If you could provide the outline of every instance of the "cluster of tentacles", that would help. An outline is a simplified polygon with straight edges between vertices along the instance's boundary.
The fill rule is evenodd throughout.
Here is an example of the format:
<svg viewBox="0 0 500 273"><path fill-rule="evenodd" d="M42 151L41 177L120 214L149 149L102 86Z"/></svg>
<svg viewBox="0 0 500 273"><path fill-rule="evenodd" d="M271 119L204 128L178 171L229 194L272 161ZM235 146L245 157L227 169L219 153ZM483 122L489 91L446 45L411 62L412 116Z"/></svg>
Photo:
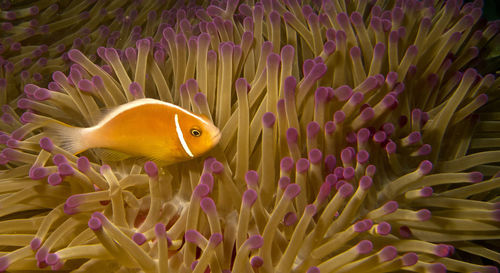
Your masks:
<svg viewBox="0 0 500 273"><path fill-rule="evenodd" d="M260 1L214 0L209 4L160 0L126 1L118 0L96 1L7 1L0 3L0 101L2 113L0 125L0 271L73 270L80 272L311 272L498 272L500 228L500 143L499 80L495 74L494 56L499 44L499 22L486 22L482 17L482 2L401 0L395 1L356 1L328 0L308 2L267 0ZM103 110L143 97L161 99L210 118L223 131L219 146L201 158L169 166L132 159L116 162L105 160L92 150L73 156L44 129L47 124L61 121L75 126L92 127L99 119Z"/></svg>

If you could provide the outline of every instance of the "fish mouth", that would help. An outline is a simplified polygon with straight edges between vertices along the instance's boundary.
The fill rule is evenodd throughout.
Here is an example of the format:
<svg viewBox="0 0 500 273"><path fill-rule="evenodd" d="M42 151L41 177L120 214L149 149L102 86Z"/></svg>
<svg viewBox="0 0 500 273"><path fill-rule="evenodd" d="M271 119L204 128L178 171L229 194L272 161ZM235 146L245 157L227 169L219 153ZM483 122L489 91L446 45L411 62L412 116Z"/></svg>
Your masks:
<svg viewBox="0 0 500 273"><path fill-rule="evenodd" d="M222 133L221 135L221 131L220 130L217 134L212 137L212 141L214 141L214 145L218 144L218 143L220 140Z"/></svg>

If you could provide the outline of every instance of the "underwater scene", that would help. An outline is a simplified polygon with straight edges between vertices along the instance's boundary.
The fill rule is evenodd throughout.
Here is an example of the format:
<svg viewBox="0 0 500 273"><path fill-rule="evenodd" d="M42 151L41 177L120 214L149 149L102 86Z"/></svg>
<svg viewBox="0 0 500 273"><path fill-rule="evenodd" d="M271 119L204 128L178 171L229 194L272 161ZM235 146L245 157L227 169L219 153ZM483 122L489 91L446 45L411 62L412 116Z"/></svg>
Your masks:
<svg viewBox="0 0 500 273"><path fill-rule="evenodd" d="M0 272L94 272L299 273L466 272L499 273L500 255L500 20L488 15L500 6L493 1L431 0L244 0L181 1L161 0L0 0Z"/></svg>

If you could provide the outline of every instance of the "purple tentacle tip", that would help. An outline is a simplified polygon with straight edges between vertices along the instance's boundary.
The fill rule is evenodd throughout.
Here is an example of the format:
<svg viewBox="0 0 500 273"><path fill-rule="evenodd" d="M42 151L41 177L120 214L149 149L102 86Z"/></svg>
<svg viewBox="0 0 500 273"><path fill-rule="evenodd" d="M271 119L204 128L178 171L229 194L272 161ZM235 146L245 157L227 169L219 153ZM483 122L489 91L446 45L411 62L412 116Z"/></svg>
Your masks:
<svg viewBox="0 0 500 273"><path fill-rule="evenodd" d="M58 166L58 171L61 176L69 176L74 175L75 171L71 165L67 163L63 163L59 165Z"/></svg>
<svg viewBox="0 0 500 273"><path fill-rule="evenodd" d="M327 55L331 55L336 49L336 45L334 41L330 40L323 45L323 49L324 51Z"/></svg>
<svg viewBox="0 0 500 273"><path fill-rule="evenodd" d="M413 144L421 140L421 136L422 137L420 132L418 131L417 131L410 133L408 136L408 140L409 144Z"/></svg>
<svg viewBox="0 0 500 273"><path fill-rule="evenodd" d="M42 242L40 238L39 238L36 237L31 240L30 245L31 249L34 250L34 251L39 249L41 245Z"/></svg>
<svg viewBox="0 0 500 273"><path fill-rule="evenodd" d="M243 196L243 203L247 206L249 207L253 205L257 198L257 193L255 190L251 189L247 189L244 193Z"/></svg>
<svg viewBox="0 0 500 273"><path fill-rule="evenodd" d="M297 184L289 184L285 190L284 195L285 196L289 199L293 199L294 198L300 193L301 189L299 185Z"/></svg>
<svg viewBox="0 0 500 273"><path fill-rule="evenodd" d="M368 176L364 176L360 179L359 183L360 187L365 191L369 189L373 183L372 178Z"/></svg>
<svg viewBox="0 0 500 273"><path fill-rule="evenodd" d="M68 56L72 62L77 62L83 58L81 57L84 57L83 53L81 52L77 49L72 49L68 51Z"/></svg>
<svg viewBox="0 0 500 273"><path fill-rule="evenodd" d="M344 168L342 167L336 167L333 171L333 172L337 177L337 178L341 179L339 178L344 178L343 175Z"/></svg>
<svg viewBox="0 0 500 273"><path fill-rule="evenodd" d="M45 262L46 259L48 254L48 250L46 248L42 247L43 248L38 249L38 251L37 251L35 256L38 262Z"/></svg>
<svg viewBox="0 0 500 273"><path fill-rule="evenodd" d="M420 195L423 197L428 197L432 196L433 192L433 188L431 187L425 187L420 190Z"/></svg>
<svg viewBox="0 0 500 273"><path fill-rule="evenodd" d="M310 77L315 80L323 76L325 73L327 69L326 65L322 63L317 63L319 64L314 65L311 71L307 77L308 78Z"/></svg>
<svg viewBox="0 0 500 273"><path fill-rule="evenodd" d="M411 253L406 253L406 254L402 256L402 261L404 266L410 266L416 264L418 261L418 255L416 253L410 252Z"/></svg>
<svg viewBox="0 0 500 273"><path fill-rule="evenodd" d="M253 250L262 247L263 243L263 239L262 236L258 235L253 235L249 237L246 242L249 248Z"/></svg>
<svg viewBox="0 0 500 273"><path fill-rule="evenodd" d="M388 142L385 148L386 152L389 154L393 154L395 153L397 149L397 145L396 143L389 140L389 144Z"/></svg>
<svg viewBox="0 0 500 273"><path fill-rule="evenodd" d="M334 119L333 119L335 124L338 124L343 123L346 117L346 113L345 115L344 111L340 110L334 113Z"/></svg>
<svg viewBox="0 0 500 273"><path fill-rule="evenodd" d="M310 267L307 271L307 273L321 273L319 268L314 266L312 267Z"/></svg>
<svg viewBox="0 0 500 273"><path fill-rule="evenodd" d="M334 169L336 165L336 157L330 154L325 157L325 166L327 169L327 171L331 173Z"/></svg>
<svg viewBox="0 0 500 273"><path fill-rule="evenodd" d="M274 124L276 119L274 114L271 112L267 112L263 115L262 119L263 125L267 128L272 128Z"/></svg>
<svg viewBox="0 0 500 273"><path fill-rule="evenodd" d="M49 265L55 265L60 262L60 257L55 253L50 253L49 255L48 253L46 260L45 258L45 262Z"/></svg>
<svg viewBox="0 0 500 273"><path fill-rule="evenodd" d="M188 242L196 244L202 237L203 239L203 235L201 235L198 231L190 229L185 232L185 238Z"/></svg>
<svg viewBox="0 0 500 273"><path fill-rule="evenodd" d="M200 180L200 184L203 184L208 186L209 190L209 192L211 192L213 188L214 183L214 179L211 173L205 173L201 175Z"/></svg>
<svg viewBox="0 0 500 273"><path fill-rule="evenodd" d="M109 171L111 171L111 166L110 166L107 164L103 164L100 169L100 173L103 174Z"/></svg>
<svg viewBox="0 0 500 273"><path fill-rule="evenodd" d="M377 234L384 236L389 234L390 233L392 228L390 224L387 222L381 222L377 225L377 229L376 230Z"/></svg>
<svg viewBox="0 0 500 273"><path fill-rule="evenodd" d="M483 179L483 174L480 172L472 172L470 173L469 174L469 178L470 182L474 183L481 182Z"/></svg>
<svg viewBox="0 0 500 273"><path fill-rule="evenodd" d="M419 172L423 175L425 175L431 172L433 167L433 165L430 161L426 160L425 160L421 162L418 169L419 169Z"/></svg>
<svg viewBox="0 0 500 273"><path fill-rule="evenodd" d="M46 137L43 137L39 142L41 148L45 150L46 151L50 152L52 151L54 146L53 143L50 138Z"/></svg>
<svg viewBox="0 0 500 273"><path fill-rule="evenodd" d="M325 201L328 197L331 191L332 185L333 184L328 181L328 177L325 182L321 185L318 195L318 201L321 202Z"/></svg>
<svg viewBox="0 0 500 273"><path fill-rule="evenodd" d="M286 138L289 143L297 143L298 139L298 130L296 128L290 127L292 128L288 128L286 132Z"/></svg>
<svg viewBox="0 0 500 273"><path fill-rule="evenodd" d="M360 150L356 156L356 160L361 164L364 164L368 162L370 155L366 150Z"/></svg>
<svg viewBox="0 0 500 273"><path fill-rule="evenodd" d="M361 220L365 223L366 231L370 230L373 226L373 221L370 219L363 219L365 220Z"/></svg>
<svg viewBox="0 0 500 273"><path fill-rule="evenodd" d="M318 87L315 92L315 102L317 103L321 102L325 102L327 100L328 96L328 89L327 89L324 87Z"/></svg>
<svg viewBox="0 0 500 273"><path fill-rule="evenodd" d="M397 256L397 249L393 246L390 245L385 247L380 251L379 255L381 262L384 262L392 260L396 258Z"/></svg>
<svg viewBox="0 0 500 273"><path fill-rule="evenodd" d="M321 129L320 125L316 122L312 121L313 122L309 122L307 126L307 130L306 130L308 138L311 139L315 137L319 133Z"/></svg>
<svg viewBox="0 0 500 273"><path fill-rule="evenodd" d="M343 170L342 175L345 180L350 180L354 178L355 174L355 169L352 167L348 167Z"/></svg>
<svg viewBox="0 0 500 273"><path fill-rule="evenodd" d="M213 244L215 246L219 245L223 240L223 235L220 233L215 233L211 235L209 239L210 244Z"/></svg>
<svg viewBox="0 0 500 273"><path fill-rule="evenodd" d="M195 94L194 99L195 103L198 105L204 105L207 101L206 95L200 92L199 92Z"/></svg>
<svg viewBox="0 0 500 273"><path fill-rule="evenodd" d="M288 157L283 157L280 162L280 167L283 171L288 172L290 172L292 169L294 165L293 159L292 158L287 156Z"/></svg>
<svg viewBox="0 0 500 273"><path fill-rule="evenodd" d="M216 212L216 207L215 203L212 198L208 197L204 197L200 202L200 206L203 210L204 212L208 214L212 214Z"/></svg>
<svg viewBox="0 0 500 273"><path fill-rule="evenodd" d="M399 207L398 202L394 201L389 201L383 205L383 209L386 214L389 214L395 212L398 208Z"/></svg>
<svg viewBox="0 0 500 273"><path fill-rule="evenodd" d="M68 215L72 215L78 213L79 211L77 207L71 207L69 206L65 203L63 207L63 211Z"/></svg>
<svg viewBox="0 0 500 273"><path fill-rule="evenodd" d="M296 85L297 83L296 79L292 76L290 76L286 78L284 84L284 92L289 95L294 94ZM285 96L287 96L286 94Z"/></svg>
<svg viewBox="0 0 500 273"><path fill-rule="evenodd" d="M281 59L280 55L273 53L272 53L268 55L267 60L267 64L268 66L279 65L281 61Z"/></svg>
<svg viewBox="0 0 500 273"><path fill-rule="evenodd" d="M139 83L135 82L132 82L129 87L129 90L131 94L135 97L136 97L143 93L143 90Z"/></svg>
<svg viewBox="0 0 500 273"><path fill-rule="evenodd" d="M302 173L307 172L310 166L310 164L308 160L304 158L300 158L299 160L298 158L296 165L296 169L298 173Z"/></svg>
<svg viewBox="0 0 500 273"><path fill-rule="evenodd" d="M38 88L33 94L34 98L37 100L42 101L47 100L51 98L51 94L50 91L44 88Z"/></svg>
<svg viewBox="0 0 500 273"><path fill-rule="evenodd" d="M21 115L20 120L24 123L29 123L34 121L35 117L35 115L31 112L25 112Z"/></svg>
<svg viewBox="0 0 500 273"><path fill-rule="evenodd" d="M93 82L87 79L83 79L78 82L78 88L83 91L88 92L92 92L94 90L94 86Z"/></svg>
<svg viewBox="0 0 500 273"><path fill-rule="evenodd" d="M356 222L353 226L353 230L358 233L359 233L363 232L367 230L366 223L363 221L360 221Z"/></svg>
<svg viewBox="0 0 500 273"><path fill-rule="evenodd" d="M77 159L77 166L78 170L84 173L88 171L89 170L91 166L89 161L87 157L83 156L82 156Z"/></svg>
<svg viewBox="0 0 500 273"><path fill-rule="evenodd" d="M351 48L349 53L350 53L351 58L355 59L356 58L360 58L361 54L361 49L358 47L353 47Z"/></svg>
<svg viewBox="0 0 500 273"><path fill-rule="evenodd" d="M280 178L278 182L278 186L279 184L280 189L284 191L288 185L289 185L291 181L289 177L287 176L284 176L280 177Z"/></svg>
<svg viewBox="0 0 500 273"><path fill-rule="evenodd" d="M312 204L310 204L305 207L305 212L303 212L309 215L314 216L316 214L317 210L317 209L316 205Z"/></svg>
<svg viewBox="0 0 500 273"><path fill-rule="evenodd" d="M440 257L445 257L449 256L450 252L448 245L444 244L439 244L435 246L434 251L435 255L436 255Z"/></svg>
<svg viewBox="0 0 500 273"><path fill-rule="evenodd" d="M314 164L318 164L320 163L322 158L322 154L321 150L315 148L310 151L308 155L309 161Z"/></svg>
<svg viewBox="0 0 500 273"><path fill-rule="evenodd" d="M96 217L93 216L89 219L88 224L89 228L93 230L94 231L100 230L102 227L102 223L100 219Z"/></svg>
<svg viewBox="0 0 500 273"><path fill-rule="evenodd" d="M446 273L446 266L444 264L440 263L435 263L428 266L428 272L433 273Z"/></svg>
<svg viewBox="0 0 500 273"><path fill-rule="evenodd" d="M290 226L296 223L298 219L297 215L293 212L290 212L286 213L283 220L283 224L286 226Z"/></svg>
<svg viewBox="0 0 500 273"><path fill-rule="evenodd" d="M158 176L158 169L157 165L153 162L151 161L147 161L144 165L144 169L148 176L154 178Z"/></svg>
<svg viewBox="0 0 500 273"><path fill-rule="evenodd" d="M338 190L339 194L344 198L346 198L352 194L353 192L353 186L351 184L345 183L347 184L343 184Z"/></svg>
<svg viewBox="0 0 500 273"><path fill-rule="evenodd" d="M156 236L166 236L166 229L165 225L161 223L157 223L155 226L155 232Z"/></svg>
<svg viewBox="0 0 500 273"><path fill-rule="evenodd" d="M66 206L72 208L76 207L80 205L81 196L77 194L75 195L73 195L67 198L65 204Z"/></svg>
<svg viewBox="0 0 500 273"><path fill-rule="evenodd" d="M247 185L251 187L253 186L257 187L258 185L259 180L259 176L257 172L253 170L250 170L246 172L245 177L245 181Z"/></svg>
<svg viewBox="0 0 500 273"><path fill-rule="evenodd" d="M214 161L211 165L211 169L213 173L218 174L222 173L224 169L224 165L220 162L218 161Z"/></svg>
<svg viewBox="0 0 500 273"><path fill-rule="evenodd" d="M47 168L41 167L36 167L31 169L30 170L29 175L31 179L36 180L42 179L48 176L49 174L49 172Z"/></svg>
<svg viewBox="0 0 500 273"><path fill-rule="evenodd" d="M370 137L371 134L369 129L365 128L361 128L358 132L357 134L357 138L359 142L367 142Z"/></svg>
<svg viewBox="0 0 500 273"><path fill-rule="evenodd" d="M346 85L344 85L334 90L334 94L336 98L340 101L347 101L352 95L352 88Z"/></svg>
<svg viewBox="0 0 500 273"><path fill-rule="evenodd" d="M257 268L261 267L264 263L264 261L262 257L258 256L255 256L251 258L250 263L253 268Z"/></svg>
<svg viewBox="0 0 500 273"><path fill-rule="evenodd" d="M136 42L136 47L140 49L141 48L146 48L144 49L149 50L150 46L150 44L151 44L149 39L141 39Z"/></svg>
<svg viewBox="0 0 500 273"><path fill-rule="evenodd" d="M428 144L425 144L423 145L419 148L417 153L418 153L419 156L423 156L428 155L432 152L432 146Z"/></svg>
<svg viewBox="0 0 500 273"><path fill-rule="evenodd" d="M336 129L336 126L334 122L332 121L327 121L325 124L325 132L328 136L329 135L333 134Z"/></svg>
<svg viewBox="0 0 500 273"><path fill-rule="evenodd" d="M195 196L197 198L202 198L208 195L208 194L210 190L209 186L205 184L198 184L193 191L193 196Z"/></svg>
<svg viewBox="0 0 500 273"><path fill-rule="evenodd" d="M49 184L53 186L59 185L62 182L62 178L59 173L56 172L49 175L47 179L48 184Z"/></svg>
<svg viewBox="0 0 500 273"><path fill-rule="evenodd" d="M360 113L360 117L365 121L367 121L373 118L375 113L374 112L373 108L369 107L367 107Z"/></svg>
<svg viewBox="0 0 500 273"><path fill-rule="evenodd" d="M68 161L66 157L62 154L57 154L53 156L53 163L57 166L58 166L64 163L68 163Z"/></svg>
<svg viewBox="0 0 500 273"><path fill-rule="evenodd" d="M361 254L366 254L372 251L373 249L373 245L371 241L367 240L362 240L356 247L356 248L360 255Z"/></svg>
<svg viewBox="0 0 500 273"><path fill-rule="evenodd" d="M416 214L418 218L422 221L426 221L430 219L431 217L431 212L427 209L422 209L418 211L417 212Z"/></svg>

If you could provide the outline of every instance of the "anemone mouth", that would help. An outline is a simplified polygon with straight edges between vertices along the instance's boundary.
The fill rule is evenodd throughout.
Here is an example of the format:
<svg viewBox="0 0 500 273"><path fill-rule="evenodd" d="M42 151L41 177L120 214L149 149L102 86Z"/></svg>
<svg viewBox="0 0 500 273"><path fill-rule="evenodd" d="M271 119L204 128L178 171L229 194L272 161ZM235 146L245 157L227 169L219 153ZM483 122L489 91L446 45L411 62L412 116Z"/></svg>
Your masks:
<svg viewBox="0 0 500 273"><path fill-rule="evenodd" d="M301 272L497 272L500 251L493 241L498 239L500 173L498 143L498 80L495 69L483 63L494 63L500 23L481 20L482 1L334 1L254 1L214 0L208 5L195 1L129 0L120 8L116 1L46 4L43 0L28 8L26 4L1 0L0 25L0 148L0 271L34 271L50 266L54 270L90 272L138 271L145 272ZM112 162L91 151L76 156L68 151L63 139L47 139L44 125L61 122L81 126L96 124L102 108L112 108L145 97L172 103L205 119L215 136L210 138L218 147L199 160L176 159L167 166L135 159Z"/></svg>

